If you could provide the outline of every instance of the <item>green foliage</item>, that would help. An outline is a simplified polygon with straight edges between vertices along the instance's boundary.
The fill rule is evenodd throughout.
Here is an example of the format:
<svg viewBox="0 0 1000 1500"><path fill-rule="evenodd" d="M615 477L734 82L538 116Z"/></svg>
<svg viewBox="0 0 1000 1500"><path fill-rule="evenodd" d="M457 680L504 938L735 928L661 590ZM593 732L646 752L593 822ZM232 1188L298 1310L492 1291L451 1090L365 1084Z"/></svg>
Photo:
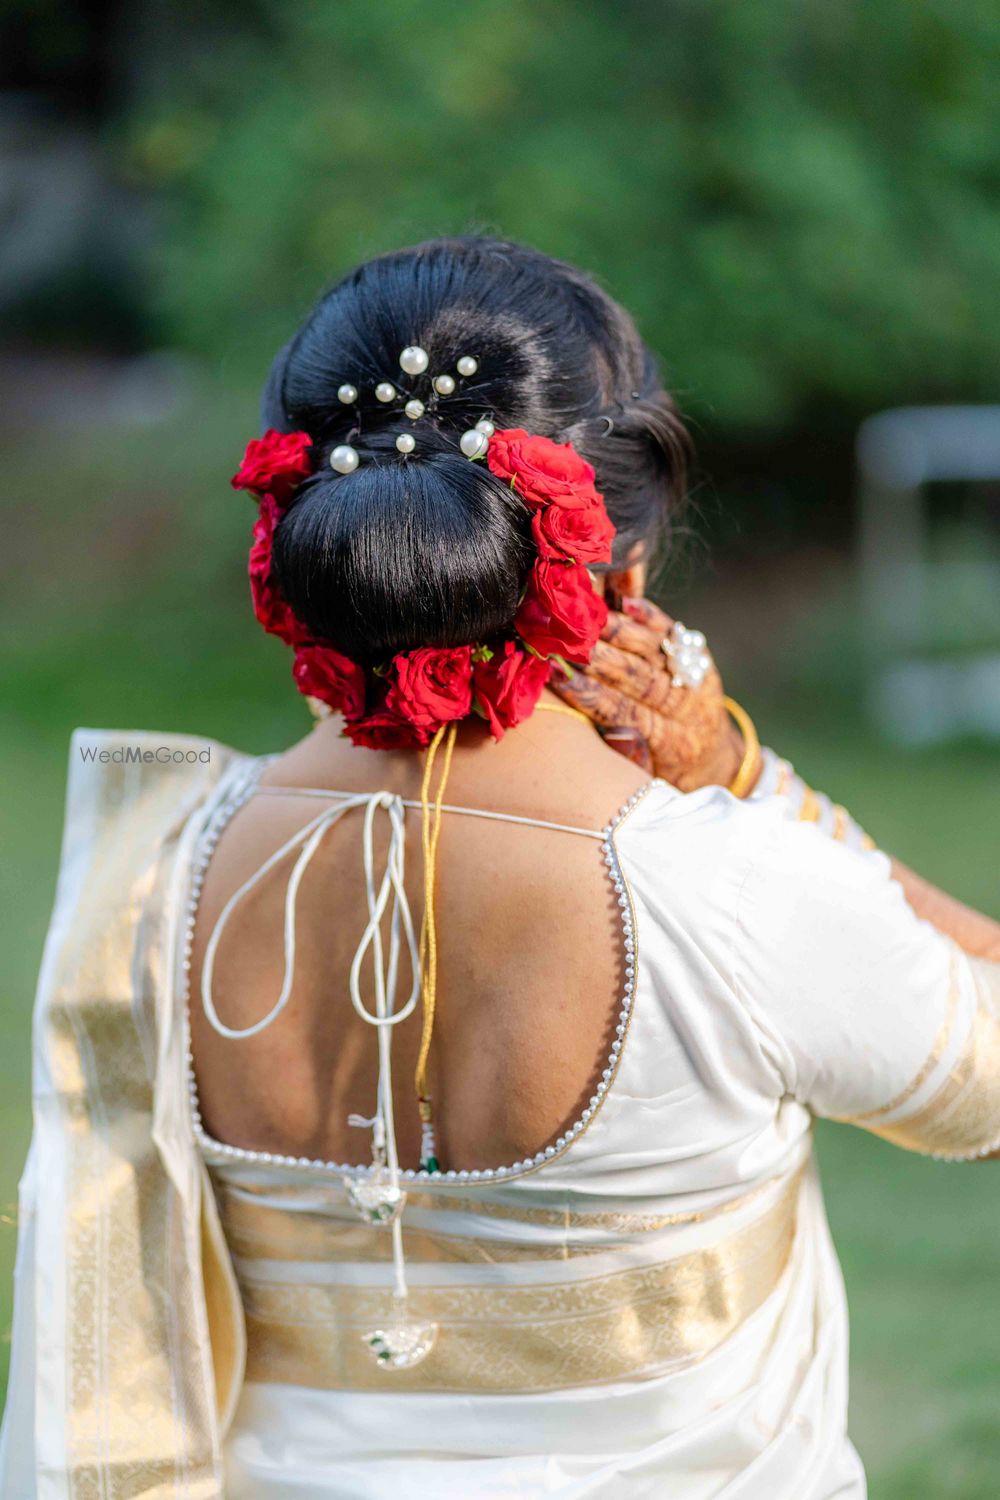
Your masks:
<svg viewBox="0 0 1000 1500"><path fill-rule="evenodd" d="M227 359L227 368L260 371L322 285L370 253L446 232L486 225L592 268L635 313L687 406L709 427L766 431L799 426L844 432L862 412L899 401L982 397L994 393L1000 370L992 303L1000 269L1000 136L985 126L1000 82L1000 12L975 0L711 0L514 0L309 4L269 0L209 11L187 0L162 19L173 32L157 36L157 70L120 140L123 163L156 190L165 211L153 289L165 334Z"/></svg>

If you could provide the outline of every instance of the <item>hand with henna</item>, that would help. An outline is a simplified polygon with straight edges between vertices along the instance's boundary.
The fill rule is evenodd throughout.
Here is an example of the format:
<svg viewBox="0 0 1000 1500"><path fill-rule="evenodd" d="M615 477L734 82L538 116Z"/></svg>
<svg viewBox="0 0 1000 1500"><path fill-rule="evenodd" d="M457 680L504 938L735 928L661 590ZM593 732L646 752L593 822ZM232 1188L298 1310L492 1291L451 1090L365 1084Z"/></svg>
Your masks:
<svg viewBox="0 0 1000 1500"><path fill-rule="evenodd" d="M722 684L714 665L699 688L673 686L671 665L661 646L675 622L652 603L643 599L625 599L621 611L610 611L608 621L587 668L554 677L550 686L566 703L588 715L610 747L685 792L707 785L730 785L743 757L743 743L724 706Z"/></svg>
<svg viewBox="0 0 1000 1500"><path fill-rule="evenodd" d="M675 622L647 600L625 599L621 611L612 611L587 669L554 676L549 686L567 703L588 715L611 748L685 792L707 785L731 785L742 758L744 745L724 706L721 680L713 667L699 688L673 687L670 664L661 644ZM1000 922L968 907L893 859L893 872L915 912L953 940L969 955L1000 964Z"/></svg>

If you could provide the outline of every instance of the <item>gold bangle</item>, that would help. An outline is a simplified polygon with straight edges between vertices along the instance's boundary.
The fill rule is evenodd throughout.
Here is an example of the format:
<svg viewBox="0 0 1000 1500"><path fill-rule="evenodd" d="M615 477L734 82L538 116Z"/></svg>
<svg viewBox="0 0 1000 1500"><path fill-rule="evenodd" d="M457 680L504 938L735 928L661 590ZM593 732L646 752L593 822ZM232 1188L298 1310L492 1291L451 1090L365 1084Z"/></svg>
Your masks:
<svg viewBox="0 0 1000 1500"><path fill-rule="evenodd" d="M739 767L728 789L733 796L742 799L746 797L753 788L759 778L761 763L761 752L759 739L753 722L748 713L730 697L723 697L723 704L737 725L742 735L744 744L744 754Z"/></svg>

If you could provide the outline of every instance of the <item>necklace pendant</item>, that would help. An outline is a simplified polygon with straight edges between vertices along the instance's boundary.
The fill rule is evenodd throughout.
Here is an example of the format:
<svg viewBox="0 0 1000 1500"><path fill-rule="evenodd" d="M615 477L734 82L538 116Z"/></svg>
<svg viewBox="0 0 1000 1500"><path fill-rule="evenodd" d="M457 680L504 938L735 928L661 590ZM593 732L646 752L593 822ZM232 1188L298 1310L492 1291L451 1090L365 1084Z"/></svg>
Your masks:
<svg viewBox="0 0 1000 1500"><path fill-rule="evenodd" d="M419 1322L407 1316L405 1299L394 1298L392 1314L382 1327L360 1335L378 1366L388 1370L399 1370L412 1368L422 1362L434 1347L439 1326L433 1322Z"/></svg>
<svg viewBox="0 0 1000 1500"><path fill-rule="evenodd" d="M375 1167L368 1177L348 1180L345 1184L346 1195L351 1205L366 1223L379 1226L390 1226L401 1212L406 1200L406 1191L392 1185L388 1171L381 1167Z"/></svg>

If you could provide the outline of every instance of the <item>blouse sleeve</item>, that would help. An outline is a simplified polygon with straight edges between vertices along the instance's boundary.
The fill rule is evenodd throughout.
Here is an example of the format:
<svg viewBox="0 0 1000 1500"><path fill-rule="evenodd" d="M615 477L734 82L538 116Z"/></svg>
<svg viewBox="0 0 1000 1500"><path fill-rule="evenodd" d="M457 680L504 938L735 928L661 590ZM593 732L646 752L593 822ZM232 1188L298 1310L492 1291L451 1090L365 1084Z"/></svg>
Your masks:
<svg viewBox="0 0 1000 1500"><path fill-rule="evenodd" d="M738 994L754 1019L778 1086L820 1115L855 1123L909 1149L958 1160L986 1155L1000 1148L1000 965L971 958L911 910L884 854L837 845L815 827L782 818L771 826L768 846L751 863L740 889L733 971Z"/></svg>

